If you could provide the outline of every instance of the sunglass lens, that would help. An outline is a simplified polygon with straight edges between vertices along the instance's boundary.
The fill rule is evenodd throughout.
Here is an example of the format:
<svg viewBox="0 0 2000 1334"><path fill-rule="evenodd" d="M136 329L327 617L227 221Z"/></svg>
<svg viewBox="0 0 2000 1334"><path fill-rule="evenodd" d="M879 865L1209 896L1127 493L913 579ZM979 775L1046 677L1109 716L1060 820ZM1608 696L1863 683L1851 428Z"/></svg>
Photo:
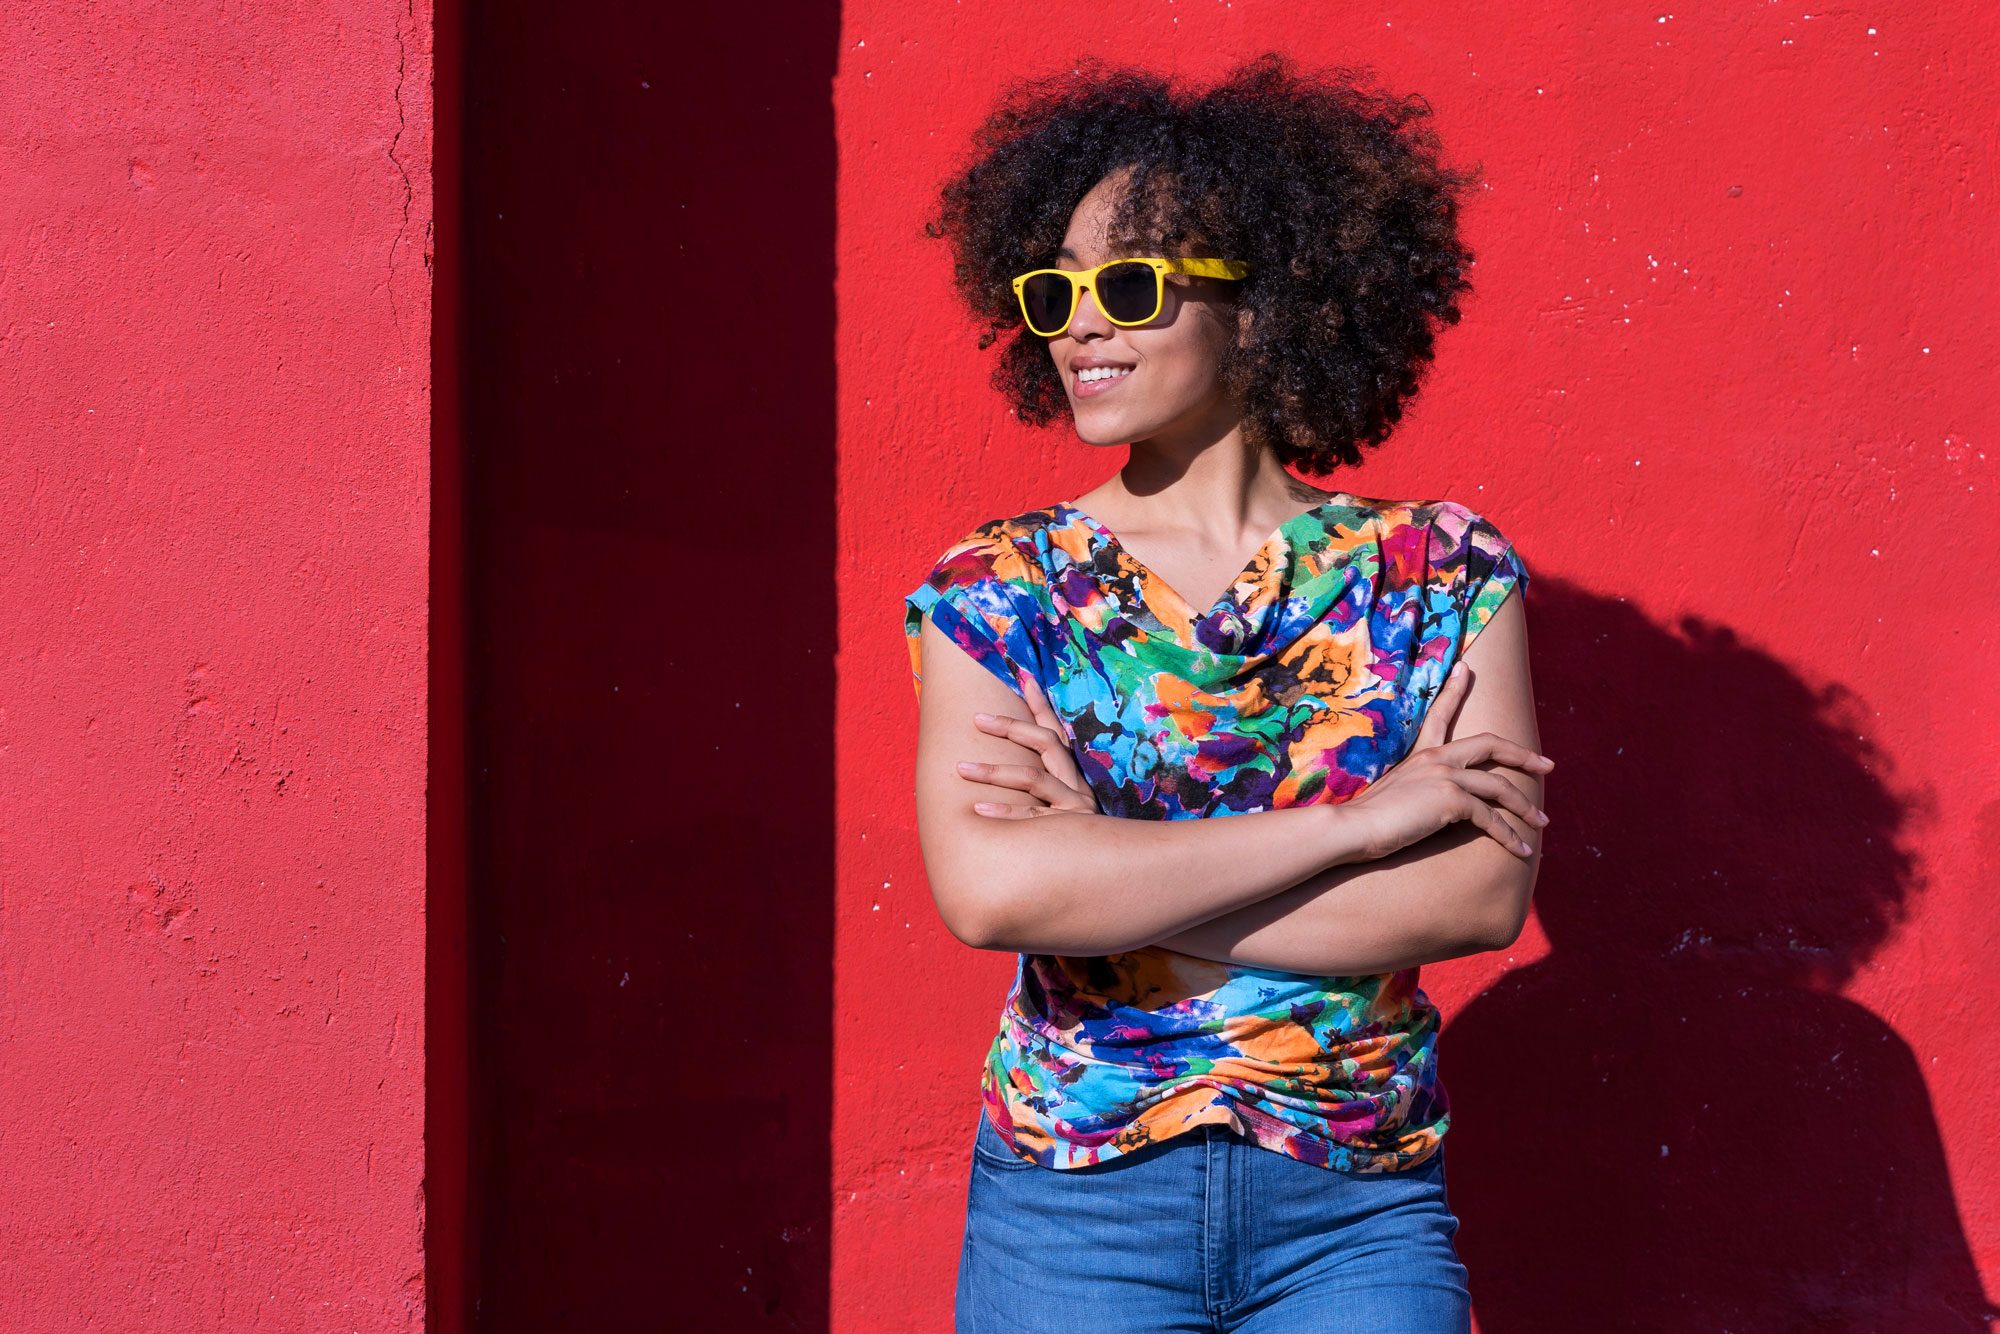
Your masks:
<svg viewBox="0 0 2000 1334"><path fill-rule="evenodd" d="M1038 334L1049 335L1059 333L1064 329L1070 309L1071 280L1064 275L1044 273L1029 278L1023 285L1022 294L1024 309L1030 329Z"/></svg>
<svg viewBox="0 0 2000 1334"><path fill-rule="evenodd" d="M1101 272L1096 285L1096 291L1102 310L1111 319L1134 323L1150 319L1155 312L1159 296L1158 274L1152 266L1143 263L1131 262L1111 265Z"/></svg>

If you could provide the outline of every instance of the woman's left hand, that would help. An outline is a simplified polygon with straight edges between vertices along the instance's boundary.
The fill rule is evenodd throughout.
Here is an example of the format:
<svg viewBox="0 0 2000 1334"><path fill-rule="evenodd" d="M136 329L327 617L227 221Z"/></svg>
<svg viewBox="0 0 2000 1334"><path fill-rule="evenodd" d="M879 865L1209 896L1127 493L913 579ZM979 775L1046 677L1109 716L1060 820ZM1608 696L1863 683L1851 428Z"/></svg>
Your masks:
<svg viewBox="0 0 2000 1334"><path fill-rule="evenodd" d="M1096 799L1076 764L1058 718L1042 693L1031 685L1027 701L1033 722L1002 715L976 714L974 721L979 730L1014 741L1039 755L1040 764L997 764L969 761L959 763L960 775L970 781L1016 789L1040 800L1038 805L975 803L976 812L997 819L1033 818L1063 811L1100 813Z"/></svg>

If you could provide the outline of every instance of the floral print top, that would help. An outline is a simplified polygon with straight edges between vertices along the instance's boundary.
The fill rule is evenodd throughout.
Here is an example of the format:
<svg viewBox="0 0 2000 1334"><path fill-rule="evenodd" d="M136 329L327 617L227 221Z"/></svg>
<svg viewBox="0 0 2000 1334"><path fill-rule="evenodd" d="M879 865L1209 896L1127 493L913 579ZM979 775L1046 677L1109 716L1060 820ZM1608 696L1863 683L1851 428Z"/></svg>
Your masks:
<svg viewBox="0 0 2000 1334"><path fill-rule="evenodd" d="M1113 532L1067 501L984 523L950 546L905 602L905 631L915 689L921 694L921 629L924 616L1024 699L1032 682L1057 713L1103 814L1149 821L1213 817L1352 798L1406 754L1446 673L1527 572L1511 543L1486 519L1452 500L1390 501L1338 493L1281 525L1210 608L1195 608L1122 548ZM1211 961L1154 946L1106 956L1021 955L980 1082L987 1117L1019 1157L1056 1170L1100 1162L1211 1122L1227 1124L1271 1149L1332 1170L1400 1172L1429 1160L1449 1126L1449 1109L1437 1062L1438 1012L1419 987L1417 967L1377 976L1311 976Z"/></svg>

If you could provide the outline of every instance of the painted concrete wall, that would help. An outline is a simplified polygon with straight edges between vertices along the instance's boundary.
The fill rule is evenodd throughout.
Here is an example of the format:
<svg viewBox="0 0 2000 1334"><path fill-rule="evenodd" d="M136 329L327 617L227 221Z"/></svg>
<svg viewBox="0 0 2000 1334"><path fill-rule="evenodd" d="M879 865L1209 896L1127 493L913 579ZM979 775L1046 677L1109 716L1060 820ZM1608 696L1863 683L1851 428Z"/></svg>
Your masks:
<svg viewBox="0 0 2000 1334"><path fill-rule="evenodd" d="M11 1330L402 1329L422 1324L426 690L431 192L430 9L428 2L83 6L33 1L0 10L0 738L0 1251L0 1327Z"/></svg>
<svg viewBox="0 0 2000 1334"><path fill-rule="evenodd" d="M2000 1182L1993 1095L1991 890L2000 861L1995 714L1996 533L1995 20L1980 7L1640 6L1305 6L1238 2L1049 9L861 3L846 7L834 95L841 152L839 317L842 567L833 1308L835 1328L874 1331L946 1328L982 1061L1013 961L966 951L938 923L916 847L909 774L915 718L898 603L947 543L981 520L1078 494L1123 458L1014 426L985 383L989 361L951 303L946 254L917 236L916 221L1000 82L1086 51L1204 75L1266 48L1376 66L1392 85L1428 95L1445 141L1490 179L1468 218L1479 289L1399 435L1340 485L1364 494L1455 498L1493 517L1525 553L1543 745L1557 760L1536 919L1514 949L1423 970L1447 1017L1440 1058L1455 1109L1452 1191L1483 1331L1603 1328L1606 1311L1641 1310L1660 1328L1953 1328L2000 1286Z"/></svg>
<svg viewBox="0 0 2000 1334"><path fill-rule="evenodd" d="M472 388L476 661L486 735L474 819L501 958L487 960L486 1116L511 1128L490 1158L488 1317L653 1312L664 1290L710 1327L933 1329L946 1322L980 1062L1012 961L965 951L938 924L917 856L908 774L914 718L898 599L972 522L1084 490L1118 460L1009 423L917 220L998 83L1088 49L1203 74L1268 47L1369 64L1436 105L1440 131L1493 182L1470 216L1481 288L1400 436L1343 485L1372 494L1450 495L1494 516L1526 552L1544 742L1562 760L1535 923L1513 952L1427 969L1458 1121L1452 1188L1483 1330L1588 1328L1603 1309L1637 1305L1683 1327L1755 1327L1826 1309L1877 1327L1938 1328L2000 1286L1983 890L2000 864L1989 663L1994 645L1994 21L1979 11L1520 9L1434 18L1238 1L1055 15L1003 6L849 6L837 32L631 15L555 44L529 23L492 36L481 76L499 132L469 197L497 205L472 244L473 359L509 392ZM407 1328L425 1305L425 803L431 167L429 7L96 11L33 2L0 15L0 647L0 1328ZM781 710L717 687L717 624L688 598L736 576L709 558L750 532L793 571Z"/></svg>

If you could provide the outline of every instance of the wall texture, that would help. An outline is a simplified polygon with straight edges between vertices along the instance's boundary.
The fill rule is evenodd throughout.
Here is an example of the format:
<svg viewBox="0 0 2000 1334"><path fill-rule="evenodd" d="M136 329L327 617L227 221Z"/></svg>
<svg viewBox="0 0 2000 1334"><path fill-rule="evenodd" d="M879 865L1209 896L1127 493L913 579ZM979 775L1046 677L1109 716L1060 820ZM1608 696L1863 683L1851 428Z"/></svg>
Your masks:
<svg viewBox="0 0 2000 1334"><path fill-rule="evenodd" d="M1468 216L1479 288L1398 436L1340 486L1367 495L1453 497L1494 518L1525 554L1543 745L1556 758L1536 919L1514 949L1424 969L1424 984L1448 1015L1440 1062L1455 1104L1453 1194L1482 1330L1593 1329L1629 1309L1650 1329L1969 1328L2000 1280L2000 1162L1992 1098L1992 886L2000 867L1993 656L2000 587L1996 545L1995 19L1979 7L1609 6L1408 7L1117 3L1082 11L875 3L846 7L835 96L840 148L841 752L832 1311L842 1330L946 1328L982 1063L1013 961L966 951L939 924L916 849L909 775L915 714L898 604L946 544L980 521L1079 494L1124 458L1012 425L948 288L948 257L915 226L999 83L1088 52L1203 77L1269 47L1312 61L1372 64L1392 87L1425 93L1456 157L1483 162L1490 185Z"/></svg>
<svg viewBox="0 0 2000 1334"><path fill-rule="evenodd" d="M1958 1328L2000 1287L1987 888L2000 872L1995 646L1995 20L1982 9L1519 7L1414 20L1394 7L1148 3L1070 12L874 2L784 25L628 6L592 25L492 6L469 33L468 366L475 863L486 1157L484 1316L496 1328L681 1315L709 1328L939 1329L947 1320L978 1074L1012 960L965 951L939 924L921 873L909 793L914 713L898 600L972 523L1082 491L1122 458L1010 423L918 220L998 84L1088 50L1203 76L1266 48L1369 66L1432 101L1447 142L1491 181L1469 217L1480 289L1400 435L1342 486L1367 494L1453 496L1494 517L1526 553L1544 743L1560 760L1536 920L1514 950L1427 969L1457 1121L1452 1187L1483 1331L1585 1329L1626 1308L1673 1328ZM424 1197L427 655L431 471L431 6L73 7L32 0L0 13L0 1211L0 1329L404 1328L423 1322L427 1263L461 1238ZM745 603L744 540L781 573L781 609Z"/></svg>
<svg viewBox="0 0 2000 1334"><path fill-rule="evenodd" d="M11 1330L390 1329L422 1324L426 680L431 192L430 11L428 2L83 6L34 0L0 10L0 717L0 1247L0 1328Z"/></svg>

